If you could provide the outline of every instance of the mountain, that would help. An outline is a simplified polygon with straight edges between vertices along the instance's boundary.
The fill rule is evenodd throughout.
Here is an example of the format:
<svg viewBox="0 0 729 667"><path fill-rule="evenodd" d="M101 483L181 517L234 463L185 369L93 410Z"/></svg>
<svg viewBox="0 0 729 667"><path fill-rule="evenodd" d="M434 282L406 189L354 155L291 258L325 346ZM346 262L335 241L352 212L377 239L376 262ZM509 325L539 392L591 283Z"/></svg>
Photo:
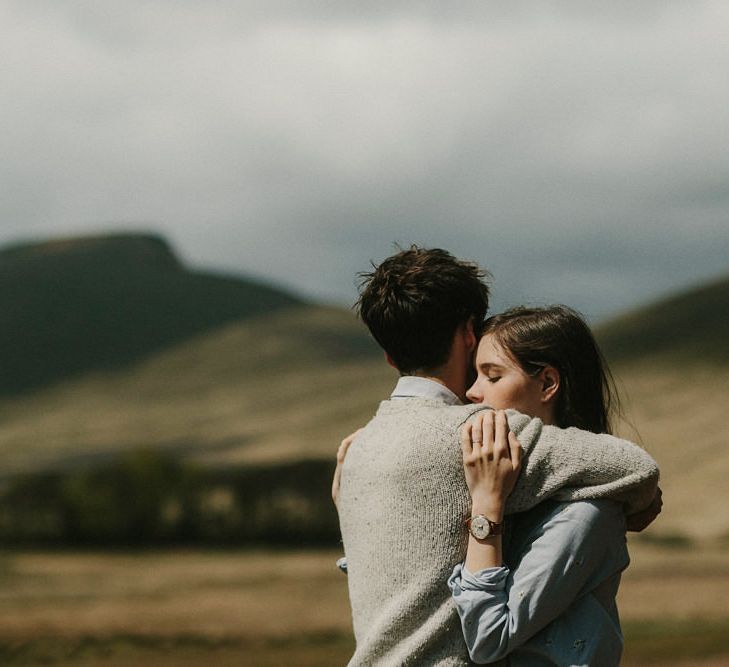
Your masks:
<svg viewBox="0 0 729 667"><path fill-rule="evenodd" d="M327 457L340 437L360 424L389 385L392 373L366 331L349 310L311 305L279 290L252 281L188 270L163 239L150 235L117 235L66 239L6 248L0 255L0 455L3 474L67 467L104 459L130 449L152 447L220 463L269 460L286 455L297 459Z"/></svg>
<svg viewBox="0 0 729 667"><path fill-rule="evenodd" d="M602 325L596 332L602 348L608 358L615 363L627 363L647 357L661 363L686 363L729 364L729 277L724 277L709 283L674 295L642 308L629 312Z"/></svg>
<svg viewBox="0 0 729 667"><path fill-rule="evenodd" d="M226 323L300 304L301 299L253 281L188 270L183 266L163 239L154 235L120 234L55 240L39 243L14 245L0 251L0 369L0 395L29 390L94 370L117 368L146 357L170 345L211 330Z"/></svg>

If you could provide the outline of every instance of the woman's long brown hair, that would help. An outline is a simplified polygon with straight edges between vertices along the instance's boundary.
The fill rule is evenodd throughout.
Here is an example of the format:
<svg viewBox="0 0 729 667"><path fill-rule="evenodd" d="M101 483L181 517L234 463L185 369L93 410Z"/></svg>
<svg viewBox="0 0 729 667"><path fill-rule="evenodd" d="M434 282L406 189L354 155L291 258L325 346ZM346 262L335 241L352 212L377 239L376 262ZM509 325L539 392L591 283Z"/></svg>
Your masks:
<svg viewBox="0 0 729 667"><path fill-rule="evenodd" d="M499 345L530 375L536 375L547 365L556 368L560 375L561 383L556 402L555 418L560 428L575 427L597 433L612 433L611 417L619 412L619 407L614 382L603 356L589 327L579 313L564 305L554 305L541 308L518 307L488 318L484 324L482 334L492 334Z"/></svg>

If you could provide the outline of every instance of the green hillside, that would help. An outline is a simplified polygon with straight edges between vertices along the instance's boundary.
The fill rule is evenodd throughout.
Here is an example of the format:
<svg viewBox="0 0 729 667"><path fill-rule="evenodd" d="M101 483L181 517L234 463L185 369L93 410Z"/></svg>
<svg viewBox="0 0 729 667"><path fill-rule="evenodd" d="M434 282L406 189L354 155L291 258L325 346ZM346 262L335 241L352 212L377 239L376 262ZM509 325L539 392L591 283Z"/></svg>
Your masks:
<svg viewBox="0 0 729 667"><path fill-rule="evenodd" d="M618 382L625 414L621 434L629 439L639 441L659 463L664 494L664 511L651 534L663 535L679 543L686 538L729 538L729 487L726 483L729 473L729 429L725 416L729 395L729 278L722 278L702 286L687 290L621 316L600 327L597 334ZM713 498L708 507L705 498Z"/></svg>
<svg viewBox="0 0 729 667"><path fill-rule="evenodd" d="M230 322L298 304L300 300L288 294L251 281L188 270L182 266L164 240L156 236L132 234L74 238L11 246L0 251L0 369L0 395L35 388L92 370L118 368L162 349Z"/></svg>
<svg viewBox="0 0 729 667"><path fill-rule="evenodd" d="M600 343L608 359L616 363L625 363L647 357L660 361L714 364L718 362L725 364L729 363L729 276L711 283L694 288L618 317L600 327L597 332Z"/></svg>
<svg viewBox="0 0 729 667"><path fill-rule="evenodd" d="M132 364L110 370L105 368L34 392L0 400L0 457L4 473L73 467L85 463L101 462L119 453L140 448L153 448L211 463L261 463L331 457L340 439L368 418L392 385L395 376L364 329L351 312L343 309L303 305L236 321L169 347Z"/></svg>

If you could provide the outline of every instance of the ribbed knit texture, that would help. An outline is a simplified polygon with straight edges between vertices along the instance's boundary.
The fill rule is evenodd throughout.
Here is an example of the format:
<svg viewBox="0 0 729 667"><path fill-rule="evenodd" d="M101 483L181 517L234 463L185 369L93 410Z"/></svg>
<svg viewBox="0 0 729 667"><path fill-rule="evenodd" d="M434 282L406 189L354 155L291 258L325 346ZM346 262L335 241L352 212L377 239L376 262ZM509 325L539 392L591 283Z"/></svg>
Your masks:
<svg viewBox="0 0 729 667"><path fill-rule="evenodd" d="M454 566L464 560L468 537L464 523L470 512L470 500L462 468L459 428L471 415L486 408L480 405L450 406L423 397L384 401L376 414L349 449L343 469L339 504L340 525L348 564L348 580L357 648L349 665L470 665L459 622L446 582ZM653 500L659 472L653 459L637 446L614 437L544 426L540 421L509 410L509 425L519 438L526 455L519 480L507 503L507 513L527 510L548 497L563 500L609 497L626 503L628 513L644 508Z"/></svg>

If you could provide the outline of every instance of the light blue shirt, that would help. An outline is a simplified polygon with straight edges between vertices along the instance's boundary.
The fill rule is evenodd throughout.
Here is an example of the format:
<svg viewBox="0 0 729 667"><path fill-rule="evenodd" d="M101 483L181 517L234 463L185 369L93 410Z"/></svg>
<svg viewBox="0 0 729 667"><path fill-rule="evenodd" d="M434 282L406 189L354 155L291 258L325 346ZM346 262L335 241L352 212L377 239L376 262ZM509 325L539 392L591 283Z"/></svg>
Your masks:
<svg viewBox="0 0 729 667"><path fill-rule="evenodd" d="M462 402L457 395L444 385L434 380L417 376L401 376L390 397L393 400L416 397L437 400L443 402L448 405L462 405Z"/></svg>
<svg viewBox="0 0 729 667"><path fill-rule="evenodd" d="M611 500L592 500L566 503L547 501L527 512L506 517L503 545L505 566L470 573L462 564L457 565L448 581L461 620L464 636L472 659L478 663L492 663L507 658L503 663L515 667L529 667L587 665L591 667L614 667L619 665L623 643L615 599L622 572L629 564L625 535L625 522L622 506Z"/></svg>

